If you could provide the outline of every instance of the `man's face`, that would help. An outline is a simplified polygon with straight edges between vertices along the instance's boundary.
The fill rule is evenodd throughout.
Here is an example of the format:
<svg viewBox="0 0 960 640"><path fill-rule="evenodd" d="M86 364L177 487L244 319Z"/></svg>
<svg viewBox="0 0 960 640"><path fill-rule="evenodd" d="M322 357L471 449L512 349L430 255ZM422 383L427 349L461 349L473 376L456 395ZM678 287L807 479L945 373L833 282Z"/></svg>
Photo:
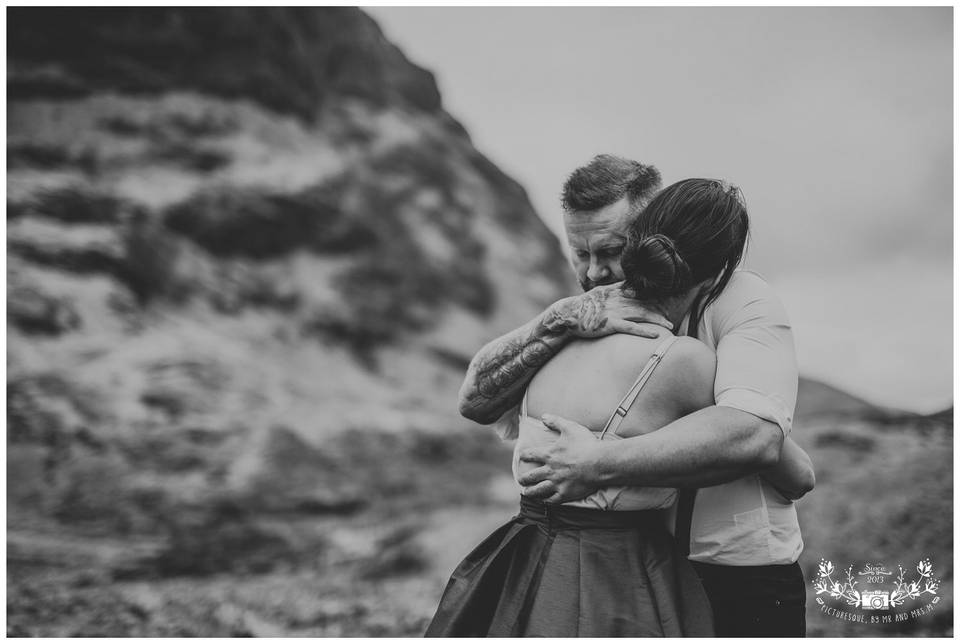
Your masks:
<svg viewBox="0 0 960 640"><path fill-rule="evenodd" d="M615 283L625 279L620 264L620 257L626 243L626 234L630 217L628 199L625 197L619 201L593 212L564 212L564 225L571 252L571 262L581 286L585 291L599 285Z"/></svg>

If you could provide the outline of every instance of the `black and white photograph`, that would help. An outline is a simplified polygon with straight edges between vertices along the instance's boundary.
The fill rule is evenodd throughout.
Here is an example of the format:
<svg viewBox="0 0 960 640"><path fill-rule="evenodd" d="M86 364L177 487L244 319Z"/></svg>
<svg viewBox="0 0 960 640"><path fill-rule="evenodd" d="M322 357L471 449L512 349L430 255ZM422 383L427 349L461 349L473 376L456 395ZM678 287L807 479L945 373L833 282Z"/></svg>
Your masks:
<svg viewBox="0 0 960 640"><path fill-rule="evenodd" d="M954 636L954 5L927 6L6 6L6 637L950 637Z"/></svg>

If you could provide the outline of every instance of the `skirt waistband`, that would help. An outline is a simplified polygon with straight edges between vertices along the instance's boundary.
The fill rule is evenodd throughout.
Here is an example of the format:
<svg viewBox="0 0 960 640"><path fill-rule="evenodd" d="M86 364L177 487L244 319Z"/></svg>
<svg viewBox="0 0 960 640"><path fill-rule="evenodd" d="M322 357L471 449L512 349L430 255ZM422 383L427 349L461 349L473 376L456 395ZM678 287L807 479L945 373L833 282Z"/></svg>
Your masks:
<svg viewBox="0 0 960 640"><path fill-rule="evenodd" d="M662 510L625 511L592 509L547 503L521 495L520 512L519 517L545 525L551 530L570 529L666 529L666 521Z"/></svg>

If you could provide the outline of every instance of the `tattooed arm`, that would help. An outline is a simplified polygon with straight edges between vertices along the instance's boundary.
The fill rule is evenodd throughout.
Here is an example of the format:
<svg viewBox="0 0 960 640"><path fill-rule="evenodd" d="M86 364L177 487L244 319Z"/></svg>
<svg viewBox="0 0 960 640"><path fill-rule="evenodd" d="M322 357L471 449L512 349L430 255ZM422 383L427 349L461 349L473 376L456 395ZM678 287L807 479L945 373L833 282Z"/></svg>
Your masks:
<svg viewBox="0 0 960 640"><path fill-rule="evenodd" d="M497 420L506 410L519 403L526 385L536 372L566 344L575 338L596 338L616 333L625 333L654 339L660 332L657 328L637 323L652 323L671 329L670 323L659 314L645 310L635 301L623 296L619 284L596 287L583 294L559 300L530 322L486 345L473 358L460 391L459 405L462 416L482 424L489 424Z"/></svg>

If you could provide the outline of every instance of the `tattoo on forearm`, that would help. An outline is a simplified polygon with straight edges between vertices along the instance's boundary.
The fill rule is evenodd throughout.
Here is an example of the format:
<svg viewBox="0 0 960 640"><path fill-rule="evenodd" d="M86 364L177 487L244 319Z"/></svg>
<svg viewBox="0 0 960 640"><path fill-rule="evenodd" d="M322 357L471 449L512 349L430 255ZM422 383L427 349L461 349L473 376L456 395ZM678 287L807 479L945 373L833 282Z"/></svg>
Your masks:
<svg viewBox="0 0 960 640"><path fill-rule="evenodd" d="M536 339L524 346L520 354L520 358L523 365L529 369L538 369L541 367L555 355L555 351L543 339Z"/></svg>
<svg viewBox="0 0 960 640"><path fill-rule="evenodd" d="M530 336L525 340L511 341L503 345L486 359L478 363L476 376L479 395L488 399L498 396L522 379L524 375L537 370L553 356L555 352L542 338Z"/></svg>

